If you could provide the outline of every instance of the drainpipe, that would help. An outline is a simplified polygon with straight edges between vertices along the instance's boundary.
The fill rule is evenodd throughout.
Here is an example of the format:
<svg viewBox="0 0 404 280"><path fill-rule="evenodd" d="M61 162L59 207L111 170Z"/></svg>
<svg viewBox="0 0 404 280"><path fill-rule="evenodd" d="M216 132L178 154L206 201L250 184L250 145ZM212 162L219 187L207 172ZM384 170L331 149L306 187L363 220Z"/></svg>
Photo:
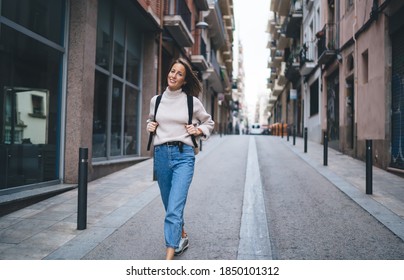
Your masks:
<svg viewBox="0 0 404 280"><path fill-rule="evenodd" d="M163 31L164 25L163 21L164 17L164 5L165 5L164 1L161 1L160 10L160 27L159 42L158 57L158 61L157 80L157 92L159 93L161 92L162 70L162 51L163 45L162 47L163 41Z"/></svg>

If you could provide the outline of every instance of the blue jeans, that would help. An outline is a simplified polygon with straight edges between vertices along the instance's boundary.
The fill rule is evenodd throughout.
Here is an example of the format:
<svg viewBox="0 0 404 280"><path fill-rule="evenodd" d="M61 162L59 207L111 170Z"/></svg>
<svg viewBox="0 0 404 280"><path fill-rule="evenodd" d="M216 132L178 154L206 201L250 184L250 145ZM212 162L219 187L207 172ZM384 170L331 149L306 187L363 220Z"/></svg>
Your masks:
<svg viewBox="0 0 404 280"><path fill-rule="evenodd" d="M162 145L155 146L154 151L154 166L156 178L159 186L162 199L166 213L164 224L164 231L166 246L173 248L178 248L184 223L183 215L189 188L193 177L194 171L195 157L193 147L184 144L180 153L179 146L168 146L164 144Z"/></svg>

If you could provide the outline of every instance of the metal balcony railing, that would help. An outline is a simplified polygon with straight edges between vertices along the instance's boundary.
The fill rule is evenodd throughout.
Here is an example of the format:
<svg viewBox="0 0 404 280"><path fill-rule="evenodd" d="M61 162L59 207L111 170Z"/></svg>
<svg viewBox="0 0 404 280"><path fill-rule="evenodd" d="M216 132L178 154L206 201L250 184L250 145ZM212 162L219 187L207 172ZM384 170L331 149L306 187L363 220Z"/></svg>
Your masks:
<svg viewBox="0 0 404 280"><path fill-rule="evenodd" d="M185 0L168 0L166 4L167 4L165 8L164 15L168 15L172 16L173 15L177 15L181 16L181 17L189 31L190 30L192 29L191 20L192 16L191 12L188 7Z"/></svg>
<svg viewBox="0 0 404 280"><path fill-rule="evenodd" d="M285 75L288 80L292 82L294 82L298 79L300 78L299 67L300 69L300 48L298 47L292 47L291 52L287 59L286 64Z"/></svg>
<svg viewBox="0 0 404 280"><path fill-rule="evenodd" d="M216 73L220 76L221 70L219 69L221 69L219 64L217 60L215 51L212 50L211 53L210 58L211 58L210 62L212 66Z"/></svg>
<svg viewBox="0 0 404 280"><path fill-rule="evenodd" d="M316 35L318 39L317 43L318 51L318 57L320 57L323 52L327 50L336 50L338 49L337 42L337 38L336 25L333 23L328 23L324 25L323 29L319 31Z"/></svg>
<svg viewBox="0 0 404 280"><path fill-rule="evenodd" d="M318 64L326 64L336 57L337 51L339 47L338 40L338 33L336 29L336 25L332 23L327 23L316 35L317 39L318 39L317 43L318 53Z"/></svg>
<svg viewBox="0 0 404 280"><path fill-rule="evenodd" d="M299 57L300 65L302 66L304 63L309 62L314 62L315 58L315 42L309 41L311 42L305 42L299 53Z"/></svg>

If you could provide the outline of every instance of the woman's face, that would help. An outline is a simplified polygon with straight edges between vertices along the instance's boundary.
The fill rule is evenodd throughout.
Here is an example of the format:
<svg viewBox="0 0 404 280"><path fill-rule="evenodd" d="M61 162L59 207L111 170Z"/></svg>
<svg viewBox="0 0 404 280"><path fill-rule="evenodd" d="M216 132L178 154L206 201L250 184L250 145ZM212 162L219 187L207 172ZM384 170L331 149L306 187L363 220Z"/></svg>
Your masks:
<svg viewBox="0 0 404 280"><path fill-rule="evenodd" d="M186 71L185 66L180 63L175 63L172 67L167 77L168 87L171 91L174 91L180 89L184 84L185 83Z"/></svg>

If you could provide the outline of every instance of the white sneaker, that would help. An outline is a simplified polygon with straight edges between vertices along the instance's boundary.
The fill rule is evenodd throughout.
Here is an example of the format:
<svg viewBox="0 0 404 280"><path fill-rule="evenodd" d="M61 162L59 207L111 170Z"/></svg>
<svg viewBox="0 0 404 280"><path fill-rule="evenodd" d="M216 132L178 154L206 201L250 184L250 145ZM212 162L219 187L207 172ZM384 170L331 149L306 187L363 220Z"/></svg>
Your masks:
<svg viewBox="0 0 404 280"><path fill-rule="evenodd" d="M175 249L175 251L174 255L176 256L180 256L184 251L188 249L189 245L189 241L188 236L184 236L186 237L182 237L179 244L179 247Z"/></svg>

